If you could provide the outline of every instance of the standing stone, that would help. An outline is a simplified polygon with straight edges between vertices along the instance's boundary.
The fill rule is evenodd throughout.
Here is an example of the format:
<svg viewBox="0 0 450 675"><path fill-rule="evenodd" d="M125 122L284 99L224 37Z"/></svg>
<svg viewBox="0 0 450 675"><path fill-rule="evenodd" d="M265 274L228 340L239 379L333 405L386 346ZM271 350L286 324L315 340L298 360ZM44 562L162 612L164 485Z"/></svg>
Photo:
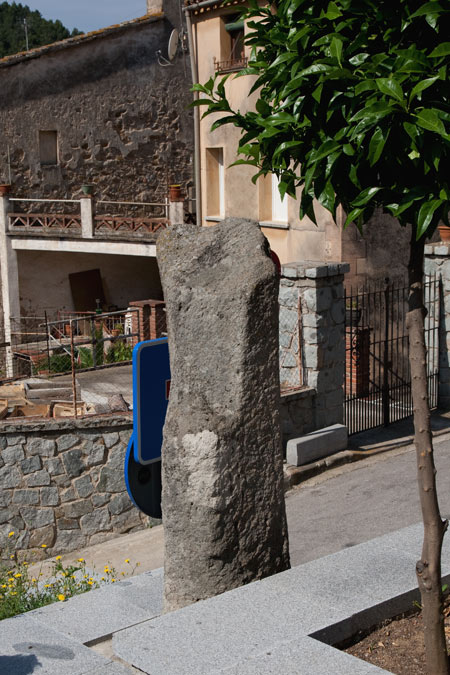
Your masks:
<svg viewBox="0 0 450 675"><path fill-rule="evenodd" d="M164 594L165 610L169 611L287 569L290 565L282 477L282 459L279 412L278 335L278 282L266 240L254 221L228 219L214 227L199 229L193 226L171 227L159 236L157 254L166 303L172 380L162 448L162 506L165 535L165 565Z"/></svg>

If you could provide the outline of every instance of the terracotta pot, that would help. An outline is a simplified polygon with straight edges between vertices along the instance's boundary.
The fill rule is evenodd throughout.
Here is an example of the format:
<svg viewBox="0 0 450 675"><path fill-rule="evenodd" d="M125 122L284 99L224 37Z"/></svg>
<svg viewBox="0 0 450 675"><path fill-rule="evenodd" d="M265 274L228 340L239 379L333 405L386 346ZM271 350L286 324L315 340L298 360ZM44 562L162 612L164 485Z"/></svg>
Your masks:
<svg viewBox="0 0 450 675"><path fill-rule="evenodd" d="M174 184L169 186L169 200L172 201L183 201L183 197L181 191L181 185L177 184Z"/></svg>
<svg viewBox="0 0 450 675"><path fill-rule="evenodd" d="M81 191L82 191L84 195L90 196L93 194L94 188L95 187L94 184L85 184L81 185Z"/></svg>
<svg viewBox="0 0 450 675"><path fill-rule="evenodd" d="M440 225L439 224L438 229L440 236L442 242L446 242L446 243L450 242L450 227L449 227L445 225Z"/></svg>
<svg viewBox="0 0 450 675"><path fill-rule="evenodd" d="M11 188L12 188L11 184L0 184L0 196L3 196L8 194L11 192Z"/></svg>

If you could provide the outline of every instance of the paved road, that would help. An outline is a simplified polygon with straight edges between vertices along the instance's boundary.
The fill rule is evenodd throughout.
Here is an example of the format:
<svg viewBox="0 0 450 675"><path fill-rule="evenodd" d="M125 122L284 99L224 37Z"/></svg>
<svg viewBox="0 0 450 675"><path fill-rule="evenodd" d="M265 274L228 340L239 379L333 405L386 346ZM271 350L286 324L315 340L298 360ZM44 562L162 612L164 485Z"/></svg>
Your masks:
<svg viewBox="0 0 450 675"><path fill-rule="evenodd" d="M296 565L328 554L420 521L421 516L416 477L415 451L413 445L329 471L304 483L290 492L286 501L290 540L291 564ZM442 515L450 516L450 436L435 439L435 451L439 497Z"/></svg>

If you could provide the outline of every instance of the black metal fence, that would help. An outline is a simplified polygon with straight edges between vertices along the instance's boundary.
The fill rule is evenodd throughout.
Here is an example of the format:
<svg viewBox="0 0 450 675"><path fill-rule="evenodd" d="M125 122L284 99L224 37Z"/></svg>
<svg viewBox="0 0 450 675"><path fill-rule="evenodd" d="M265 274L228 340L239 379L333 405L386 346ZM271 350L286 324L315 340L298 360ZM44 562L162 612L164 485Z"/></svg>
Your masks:
<svg viewBox="0 0 450 675"><path fill-rule="evenodd" d="M406 324L408 287L405 282L391 282L387 280L356 292L351 290L345 294L346 320L346 368L344 388L344 419L350 434L391 423L409 416L413 412L411 392L408 340ZM425 333L427 348L427 368L429 401L431 409L438 406L440 282L437 276L425 277L424 298L427 314L425 320Z"/></svg>

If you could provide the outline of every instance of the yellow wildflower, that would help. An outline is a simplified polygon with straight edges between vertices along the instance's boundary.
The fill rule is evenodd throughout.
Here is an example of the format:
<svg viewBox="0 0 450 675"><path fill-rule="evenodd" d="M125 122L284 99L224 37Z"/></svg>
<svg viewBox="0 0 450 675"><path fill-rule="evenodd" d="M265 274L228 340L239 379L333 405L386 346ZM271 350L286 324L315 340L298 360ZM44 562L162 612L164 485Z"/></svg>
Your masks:
<svg viewBox="0 0 450 675"><path fill-rule="evenodd" d="M17 578L21 578L22 576L22 574L21 573L18 573L14 574L14 577Z"/></svg>
<svg viewBox="0 0 450 675"><path fill-rule="evenodd" d="M33 582L31 583L37 583L37 579L33 577L31 581Z"/></svg>
<svg viewBox="0 0 450 675"><path fill-rule="evenodd" d="M56 561L61 560L62 556L61 555L57 555L55 559Z"/></svg>
<svg viewBox="0 0 450 675"><path fill-rule="evenodd" d="M58 594L58 596L57 597L59 601L63 602L65 600L65 596L62 594Z"/></svg>
<svg viewBox="0 0 450 675"><path fill-rule="evenodd" d="M84 558L78 558L78 562L85 562Z"/></svg>
<svg viewBox="0 0 450 675"><path fill-rule="evenodd" d="M105 577L101 577L101 581L105 581L106 580Z"/></svg>
<svg viewBox="0 0 450 675"><path fill-rule="evenodd" d="M116 580L117 579L113 578L111 580L112 583L116 582Z"/></svg>
<svg viewBox="0 0 450 675"><path fill-rule="evenodd" d="M51 586L51 584L45 584L44 587L46 588L50 588Z"/></svg>
<svg viewBox="0 0 450 675"><path fill-rule="evenodd" d="M15 532L14 531L10 531L12 532L9 532L8 537L10 537L14 536Z"/></svg>
<svg viewBox="0 0 450 675"><path fill-rule="evenodd" d="M41 547L43 548L47 548L47 545L46 544L42 544Z"/></svg>
<svg viewBox="0 0 450 675"><path fill-rule="evenodd" d="M130 563L130 561L127 557L127 559L125 559L125 563Z"/></svg>
<svg viewBox="0 0 450 675"><path fill-rule="evenodd" d="M89 580L87 581L88 585L92 586L93 585L93 581L91 580Z"/></svg>
<svg viewBox="0 0 450 675"><path fill-rule="evenodd" d="M14 578L8 578L8 582L10 583L14 583Z"/></svg>

